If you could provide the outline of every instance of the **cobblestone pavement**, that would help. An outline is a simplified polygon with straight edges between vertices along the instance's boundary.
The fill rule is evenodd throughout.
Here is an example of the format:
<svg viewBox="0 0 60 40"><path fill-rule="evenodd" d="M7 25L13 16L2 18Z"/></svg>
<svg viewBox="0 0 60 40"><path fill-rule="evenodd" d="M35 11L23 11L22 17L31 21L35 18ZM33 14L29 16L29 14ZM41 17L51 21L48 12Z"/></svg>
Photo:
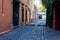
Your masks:
<svg viewBox="0 0 60 40"><path fill-rule="evenodd" d="M49 28L45 26L40 26L34 25L36 26L23 26L19 28L15 29L8 33L1 35L0 36L0 40L60 40L60 31L56 31L56 30Z"/></svg>
<svg viewBox="0 0 60 40"><path fill-rule="evenodd" d="M35 21L34 21L28 24L28 26L37 25L46 25L46 20L37 20Z"/></svg>
<svg viewBox="0 0 60 40"><path fill-rule="evenodd" d="M6 34L2 35L0 35L0 40L60 40L60 32L46 27L44 26L25 26L21 28L18 28Z"/></svg>

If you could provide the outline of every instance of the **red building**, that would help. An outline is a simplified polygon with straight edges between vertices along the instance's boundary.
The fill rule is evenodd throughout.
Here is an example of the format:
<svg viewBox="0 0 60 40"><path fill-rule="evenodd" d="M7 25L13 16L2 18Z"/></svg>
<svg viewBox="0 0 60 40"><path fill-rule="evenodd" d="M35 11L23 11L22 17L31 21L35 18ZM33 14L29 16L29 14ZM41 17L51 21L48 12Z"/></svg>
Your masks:
<svg viewBox="0 0 60 40"><path fill-rule="evenodd" d="M53 28L59 30L60 30L60 1L58 0L56 0L54 3L53 14Z"/></svg>
<svg viewBox="0 0 60 40"><path fill-rule="evenodd" d="M21 24L26 24L30 22L30 8L28 6L28 0L23 0L25 1L19 0L0 0L0 34L1 34L11 31L11 28L13 29L17 27L23 25ZM12 3L12 1L13 1L13 2ZM12 26L13 26L14 27L12 27Z"/></svg>
<svg viewBox="0 0 60 40"><path fill-rule="evenodd" d="M12 18L11 20L12 16L11 14L13 13L11 13L12 11L12 5L11 7L12 3L11 5L11 0L0 0L0 34L7 32L11 30Z"/></svg>

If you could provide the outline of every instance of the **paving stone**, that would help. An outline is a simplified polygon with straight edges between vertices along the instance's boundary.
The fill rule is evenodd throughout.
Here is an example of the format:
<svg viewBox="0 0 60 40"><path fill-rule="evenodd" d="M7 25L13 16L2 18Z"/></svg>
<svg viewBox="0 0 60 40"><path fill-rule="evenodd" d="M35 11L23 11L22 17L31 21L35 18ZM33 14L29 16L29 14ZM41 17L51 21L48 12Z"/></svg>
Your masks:
<svg viewBox="0 0 60 40"><path fill-rule="evenodd" d="M20 28L15 29L10 32L0 36L0 40L60 40L60 31L57 31L53 29L47 28L48 27L41 25L43 26L25 26L27 25L23 26Z"/></svg>

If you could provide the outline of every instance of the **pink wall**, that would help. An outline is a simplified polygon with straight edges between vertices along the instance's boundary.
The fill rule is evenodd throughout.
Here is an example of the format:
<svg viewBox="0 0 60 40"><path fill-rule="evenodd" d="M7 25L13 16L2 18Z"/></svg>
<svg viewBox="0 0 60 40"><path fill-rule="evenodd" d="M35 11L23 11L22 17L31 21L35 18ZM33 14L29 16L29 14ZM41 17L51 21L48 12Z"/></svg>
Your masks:
<svg viewBox="0 0 60 40"><path fill-rule="evenodd" d="M11 0L0 0L0 33L8 30L11 29L11 23L12 13L12 9Z"/></svg>

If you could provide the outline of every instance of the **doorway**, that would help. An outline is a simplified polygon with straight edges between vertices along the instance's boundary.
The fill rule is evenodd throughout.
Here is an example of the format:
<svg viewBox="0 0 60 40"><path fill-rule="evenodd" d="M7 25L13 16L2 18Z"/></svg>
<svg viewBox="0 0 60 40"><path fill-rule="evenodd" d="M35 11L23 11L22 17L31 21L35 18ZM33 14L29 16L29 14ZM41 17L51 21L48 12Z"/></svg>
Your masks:
<svg viewBox="0 0 60 40"><path fill-rule="evenodd" d="M22 23L24 23L24 7L22 7Z"/></svg>
<svg viewBox="0 0 60 40"><path fill-rule="evenodd" d="M15 26L19 25L19 4L17 0L13 0L13 26Z"/></svg>

